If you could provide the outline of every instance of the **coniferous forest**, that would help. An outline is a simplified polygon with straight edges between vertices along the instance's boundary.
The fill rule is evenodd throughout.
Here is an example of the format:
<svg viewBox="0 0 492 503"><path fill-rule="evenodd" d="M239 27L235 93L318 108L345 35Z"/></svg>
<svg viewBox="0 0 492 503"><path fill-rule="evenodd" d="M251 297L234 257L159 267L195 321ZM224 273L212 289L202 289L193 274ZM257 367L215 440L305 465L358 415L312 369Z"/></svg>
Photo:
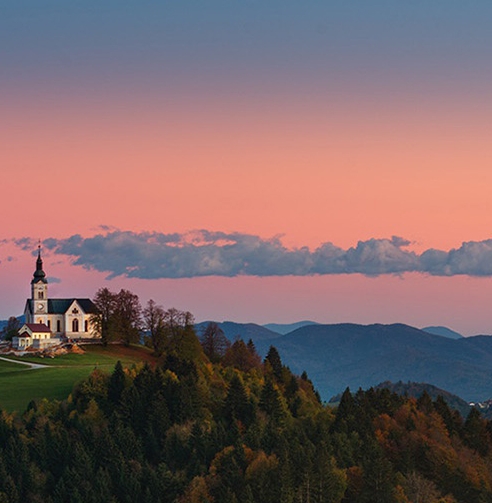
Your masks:
<svg viewBox="0 0 492 503"><path fill-rule="evenodd" d="M88 379L78 384L67 401L32 403L23 414L0 414L0 502L89 503L133 502L187 503L452 503L492 502L492 427L474 408L465 420L440 398L433 402L426 393L418 400L398 396L385 389L351 392L347 389L335 409L322 404L307 375L292 375L273 346L262 362L252 342L238 340L229 345L213 325L198 339L191 325L185 324L168 336L158 365L143 364L125 369L119 362L110 375L95 369Z"/></svg>

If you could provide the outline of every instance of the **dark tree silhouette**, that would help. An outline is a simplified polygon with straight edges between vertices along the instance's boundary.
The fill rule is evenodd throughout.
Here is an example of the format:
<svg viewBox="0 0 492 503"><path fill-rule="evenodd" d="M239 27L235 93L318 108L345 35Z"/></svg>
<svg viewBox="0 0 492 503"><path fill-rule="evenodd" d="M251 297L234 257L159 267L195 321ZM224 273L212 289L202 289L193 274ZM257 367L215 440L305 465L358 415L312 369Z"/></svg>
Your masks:
<svg viewBox="0 0 492 503"><path fill-rule="evenodd" d="M230 345L230 344L223 331L216 322L210 322L203 331L200 338L201 345L205 353L210 360L215 363L219 361L225 354Z"/></svg>

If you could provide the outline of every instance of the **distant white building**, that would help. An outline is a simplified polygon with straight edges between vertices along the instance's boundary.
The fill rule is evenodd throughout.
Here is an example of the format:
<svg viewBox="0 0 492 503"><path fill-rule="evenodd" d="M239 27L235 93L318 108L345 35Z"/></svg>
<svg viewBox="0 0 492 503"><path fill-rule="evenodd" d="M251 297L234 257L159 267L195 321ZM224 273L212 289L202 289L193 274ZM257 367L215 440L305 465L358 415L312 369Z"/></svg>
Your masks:
<svg viewBox="0 0 492 503"><path fill-rule="evenodd" d="M26 323L20 328L18 336L13 337L12 344L14 349L22 350L31 347L35 349L43 349L61 343L61 337L54 337L50 329L44 324Z"/></svg>
<svg viewBox="0 0 492 503"><path fill-rule="evenodd" d="M50 332L52 338L89 339L98 338L99 334L93 322L93 315L98 312L92 300L85 298L51 299L48 296L48 282L44 271L40 248L39 247L35 270L31 284L31 298L27 299L24 312L26 325L44 325Z"/></svg>

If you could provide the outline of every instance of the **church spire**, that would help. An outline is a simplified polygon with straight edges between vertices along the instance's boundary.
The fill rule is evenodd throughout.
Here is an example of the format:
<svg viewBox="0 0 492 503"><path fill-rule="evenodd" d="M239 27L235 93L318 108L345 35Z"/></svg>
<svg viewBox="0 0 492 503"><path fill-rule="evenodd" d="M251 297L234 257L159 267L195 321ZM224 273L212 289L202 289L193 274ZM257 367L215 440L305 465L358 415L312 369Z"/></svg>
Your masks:
<svg viewBox="0 0 492 503"><path fill-rule="evenodd" d="M38 255L36 263L36 269L33 275L33 278L31 282L32 284L40 282L45 283L47 283L46 276L46 275L43 269L43 262L41 256L41 244L39 241L38 248Z"/></svg>

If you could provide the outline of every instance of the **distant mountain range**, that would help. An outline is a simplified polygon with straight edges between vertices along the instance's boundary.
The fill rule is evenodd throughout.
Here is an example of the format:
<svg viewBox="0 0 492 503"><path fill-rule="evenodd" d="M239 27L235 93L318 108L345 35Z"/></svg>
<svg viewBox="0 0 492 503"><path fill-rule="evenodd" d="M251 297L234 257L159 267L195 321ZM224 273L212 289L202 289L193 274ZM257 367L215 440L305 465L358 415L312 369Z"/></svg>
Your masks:
<svg viewBox="0 0 492 503"><path fill-rule="evenodd" d="M380 324L369 325L345 324L326 325L316 324L306 324L284 335L280 335L261 325L226 322L220 324L229 340L239 336L245 340L252 339L261 355L265 355L271 344L278 349L284 363L297 373L307 372L325 401L349 386L353 390L375 386L384 381L408 381L428 383L450 392L468 401L482 401L492 397L492 336L463 337L444 327L436 327L442 333L438 335L403 324L384 325ZM428 329L435 331L435 326Z"/></svg>

